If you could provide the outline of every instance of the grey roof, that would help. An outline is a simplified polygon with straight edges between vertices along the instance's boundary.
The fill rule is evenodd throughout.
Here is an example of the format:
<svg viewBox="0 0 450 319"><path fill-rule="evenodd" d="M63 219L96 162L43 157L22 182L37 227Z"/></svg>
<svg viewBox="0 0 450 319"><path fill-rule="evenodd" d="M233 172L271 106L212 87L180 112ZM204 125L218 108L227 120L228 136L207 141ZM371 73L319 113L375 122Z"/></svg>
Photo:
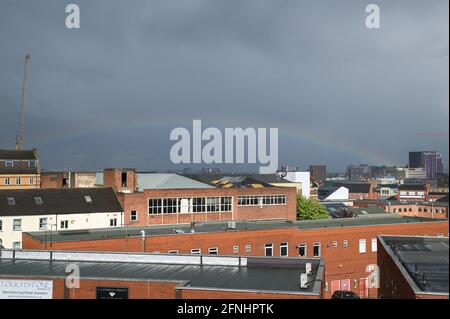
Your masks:
<svg viewBox="0 0 450 319"><path fill-rule="evenodd" d="M381 236L380 241L386 249L391 257L403 273L415 292L440 293L449 294L449 237L428 237L386 236Z"/></svg>
<svg viewBox="0 0 450 319"><path fill-rule="evenodd" d="M402 184L398 186L399 191L400 190L425 190L426 188L427 187L423 184Z"/></svg>
<svg viewBox="0 0 450 319"><path fill-rule="evenodd" d="M16 216L50 214L66 214L85 213L108 212L124 212L121 204L112 188L72 188L70 189L35 189L13 190L0 190L0 216ZM92 201L88 202L84 196L89 196ZM37 201L36 198L42 199Z"/></svg>
<svg viewBox="0 0 450 319"><path fill-rule="evenodd" d="M228 229L228 222L222 222L195 223L195 233L228 232L247 230L266 230L284 228L296 228L302 230L328 228L346 228L364 226L371 226L393 224L414 223L418 223L430 221L437 222L445 222L448 220L441 220L413 217L403 217L398 214L390 213L383 216L366 217L322 220L300 221L293 222L289 221L237 221L235 230ZM76 231L60 231L52 233L52 242L95 240L140 236L140 231L144 230L147 236L172 235L177 236L184 233L191 233L190 225L171 225L159 226L97 229ZM49 239L44 232L30 232L28 234L42 242Z"/></svg>
<svg viewBox="0 0 450 319"><path fill-rule="evenodd" d="M0 258L0 277L47 278L66 278L67 260L79 266L81 278L90 279L97 279L143 281L153 280L160 281L178 281L180 286L189 289L195 288L282 292L318 294L320 282L315 279L318 274L322 280L323 272L323 265L319 259L245 257L241 267L235 266L225 260L229 259L239 259L235 257L219 256L225 262L213 264L171 262L171 260L192 260L192 256L185 256L163 255L153 255L155 259L167 258L166 262L147 261L153 254L144 254L81 252L88 258L77 259L72 252L60 252L62 256L72 256L68 259L62 258L43 259L39 257L29 257L34 253L30 250L30 256L19 258L4 257ZM311 263L312 271L307 280L313 283L306 288L300 288L299 282L300 274L305 272L307 262ZM124 255L124 262L113 262L109 260L120 259L120 255Z"/></svg>
<svg viewBox="0 0 450 319"><path fill-rule="evenodd" d="M333 186L342 186L348 189L349 191L349 193L369 193L371 185L366 183L346 182L333 182Z"/></svg>
<svg viewBox="0 0 450 319"><path fill-rule="evenodd" d="M0 149L0 160L35 160L37 159L37 155L36 150L4 150Z"/></svg>
<svg viewBox="0 0 450 319"><path fill-rule="evenodd" d="M199 188L215 188L212 186L177 174L163 173L137 173L137 187L138 191L142 191L146 189L176 189Z"/></svg>

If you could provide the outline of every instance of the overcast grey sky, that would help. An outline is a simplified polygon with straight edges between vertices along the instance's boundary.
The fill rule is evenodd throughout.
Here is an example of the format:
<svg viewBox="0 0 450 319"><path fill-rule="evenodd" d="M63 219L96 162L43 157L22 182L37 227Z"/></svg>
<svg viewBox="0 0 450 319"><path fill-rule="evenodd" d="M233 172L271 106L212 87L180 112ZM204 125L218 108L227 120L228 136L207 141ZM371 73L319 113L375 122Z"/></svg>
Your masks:
<svg viewBox="0 0 450 319"><path fill-rule="evenodd" d="M343 171L347 164L406 164L409 150L439 150L448 164L449 86L448 0L395 1L347 0L332 1L316 0L97 0L93 1L29 0L0 0L0 148L13 148L16 136L24 53L31 53L31 59L25 134L25 146L39 148L43 167L49 169L65 168L96 169L115 166L153 170L174 168L170 161L170 131L177 126L191 128L193 119L202 119L203 126L226 127L279 127L279 163L304 167L310 164L327 164L330 171ZM71 2L79 4L81 11L81 29L70 30L65 27L65 6ZM370 30L365 27L365 6L375 2L381 7L381 29ZM444 136L418 135L422 132L441 132Z"/></svg>

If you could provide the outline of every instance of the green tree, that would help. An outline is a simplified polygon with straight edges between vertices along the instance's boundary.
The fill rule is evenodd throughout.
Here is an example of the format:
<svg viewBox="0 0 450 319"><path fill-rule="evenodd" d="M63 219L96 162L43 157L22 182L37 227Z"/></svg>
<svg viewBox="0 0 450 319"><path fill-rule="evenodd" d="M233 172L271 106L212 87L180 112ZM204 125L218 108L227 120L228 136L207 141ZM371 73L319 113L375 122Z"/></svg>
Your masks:
<svg viewBox="0 0 450 319"><path fill-rule="evenodd" d="M328 219L329 217L328 213L324 206L320 205L316 200L312 199L308 199L299 195L297 197L297 218L300 220L309 220L324 219Z"/></svg>

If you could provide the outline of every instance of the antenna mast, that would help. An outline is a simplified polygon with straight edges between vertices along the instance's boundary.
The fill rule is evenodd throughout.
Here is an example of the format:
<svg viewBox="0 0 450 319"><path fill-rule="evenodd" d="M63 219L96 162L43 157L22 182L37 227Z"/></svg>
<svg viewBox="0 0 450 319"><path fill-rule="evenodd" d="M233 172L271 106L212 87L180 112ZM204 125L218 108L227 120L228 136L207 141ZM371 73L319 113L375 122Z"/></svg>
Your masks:
<svg viewBox="0 0 450 319"><path fill-rule="evenodd" d="M24 119L25 115L26 97L27 84L28 76L28 66L30 58L30 57L29 53L25 56L24 63L24 73L22 85L21 107L20 111L18 133L16 141L16 150L22 150L24 138Z"/></svg>

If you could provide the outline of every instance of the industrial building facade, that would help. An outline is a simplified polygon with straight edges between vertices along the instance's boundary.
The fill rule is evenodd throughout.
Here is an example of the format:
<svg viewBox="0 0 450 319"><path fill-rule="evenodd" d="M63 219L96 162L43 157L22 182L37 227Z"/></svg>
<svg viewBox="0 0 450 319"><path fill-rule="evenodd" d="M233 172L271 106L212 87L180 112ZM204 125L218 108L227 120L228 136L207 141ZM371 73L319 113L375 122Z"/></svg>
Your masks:
<svg viewBox="0 0 450 319"><path fill-rule="evenodd" d="M324 268L323 262L320 258L302 259L295 258L280 259L261 257L183 256L179 255L84 252L70 251L25 251L3 250L0 254L0 299L28 298L37 299L200 299L264 299L268 298L321 299L322 295ZM78 270L79 281L70 285L65 284L68 276L67 267Z"/></svg>
<svg viewBox="0 0 450 319"><path fill-rule="evenodd" d="M197 224L192 228L188 226L160 226L127 228L123 229L90 231L73 235L58 233L53 234L53 242L46 242L42 233L27 233L23 235L24 249L50 249L100 251L154 252L176 254L194 254L279 257L323 258L326 266L324 286L324 297L328 299L335 290L350 290L365 298L374 298L378 296L378 291L371 280L377 261L377 236L387 234L448 236L448 220L435 221L395 216L377 218L373 217L356 219L296 222L237 222L231 225L227 223L215 223Z"/></svg>
<svg viewBox="0 0 450 319"><path fill-rule="evenodd" d="M210 222L244 220L288 220L295 221L297 217L296 200L297 196L296 187L266 187L264 188L216 188L194 189L149 189L139 192L118 194L124 208L125 216L125 223L130 226L166 225L189 224L193 222Z"/></svg>

